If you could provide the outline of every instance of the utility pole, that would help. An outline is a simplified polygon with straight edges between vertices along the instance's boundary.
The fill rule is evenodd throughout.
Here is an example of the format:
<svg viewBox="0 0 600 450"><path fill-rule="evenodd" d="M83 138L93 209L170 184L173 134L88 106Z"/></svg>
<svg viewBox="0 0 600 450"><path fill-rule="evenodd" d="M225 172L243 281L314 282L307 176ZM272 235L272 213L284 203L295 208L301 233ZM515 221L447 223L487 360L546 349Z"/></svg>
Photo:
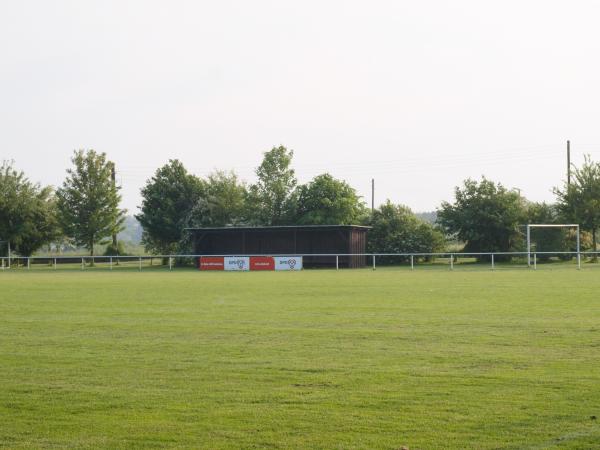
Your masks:
<svg viewBox="0 0 600 450"><path fill-rule="evenodd" d="M115 163L111 161L111 178L113 189L116 189L116 176ZM115 252L118 254L118 247L117 236L116 232L113 232L112 237L112 244Z"/></svg>
<svg viewBox="0 0 600 450"><path fill-rule="evenodd" d="M372 215L374 212L374 195L375 185L375 181L376 180L372 179L371 187L372 189L371 197Z"/></svg>
<svg viewBox="0 0 600 450"><path fill-rule="evenodd" d="M571 180L571 171L570 144L570 140L567 140L567 184L568 188L570 188Z"/></svg>

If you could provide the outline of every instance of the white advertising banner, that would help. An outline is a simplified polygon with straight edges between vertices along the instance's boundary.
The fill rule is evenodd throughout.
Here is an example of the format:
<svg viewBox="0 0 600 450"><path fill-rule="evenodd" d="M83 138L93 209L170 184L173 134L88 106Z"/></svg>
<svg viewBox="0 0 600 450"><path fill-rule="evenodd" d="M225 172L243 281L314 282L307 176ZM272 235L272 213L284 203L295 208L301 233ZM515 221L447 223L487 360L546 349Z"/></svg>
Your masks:
<svg viewBox="0 0 600 450"><path fill-rule="evenodd" d="M249 257L224 257L224 271L248 271L250 268L249 261Z"/></svg>
<svg viewBox="0 0 600 450"><path fill-rule="evenodd" d="M281 256L274 258L275 262L275 270L278 271L302 270L302 256Z"/></svg>

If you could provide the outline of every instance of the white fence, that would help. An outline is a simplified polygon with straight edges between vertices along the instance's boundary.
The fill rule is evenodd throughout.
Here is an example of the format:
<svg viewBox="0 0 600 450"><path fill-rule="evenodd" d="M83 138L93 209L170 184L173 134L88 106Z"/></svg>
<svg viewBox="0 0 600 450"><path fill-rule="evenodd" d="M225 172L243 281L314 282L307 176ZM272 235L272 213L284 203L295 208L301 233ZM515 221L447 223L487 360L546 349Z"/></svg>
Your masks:
<svg viewBox="0 0 600 450"><path fill-rule="evenodd" d="M313 254L295 254L294 256L311 259L320 258L322 265L337 269L343 268L349 257L362 257L368 266L375 270L378 264L387 266L406 266L413 270L419 266L434 266L438 267L446 265L448 269L453 270L455 266L465 262L476 263L478 267L486 267L493 270L499 267L517 267L524 266L535 270L539 264L546 262L551 257L562 259L566 263L575 261L577 269L581 269L583 259L599 256L600 252L491 252L469 253L453 252L431 253L387 253L333 254L329 253ZM188 254L137 256L68 256L0 257L0 266L2 270L15 269L23 269L30 270L40 268L82 270L101 268L111 270L124 268L135 269L140 271L152 267L174 269L181 266L197 266L197 260L203 256L216 257L230 257L265 256L274 257L291 255L288 253L284 255L271 254L229 255L198 255ZM513 260L510 262L503 261L507 259Z"/></svg>

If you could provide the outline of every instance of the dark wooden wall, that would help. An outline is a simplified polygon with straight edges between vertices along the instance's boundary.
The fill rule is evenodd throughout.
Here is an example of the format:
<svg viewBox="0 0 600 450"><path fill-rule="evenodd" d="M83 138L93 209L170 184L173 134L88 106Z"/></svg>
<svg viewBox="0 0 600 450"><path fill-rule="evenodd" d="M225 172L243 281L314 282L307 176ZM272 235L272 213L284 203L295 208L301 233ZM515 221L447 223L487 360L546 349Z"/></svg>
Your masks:
<svg viewBox="0 0 600 450"><path fill-rule="evenodd" d="M364 253L366 248L366 228L343 227L306 228L298 227L288 228L260 228L204 229L192 230L194 243L194 253L205 255L217 254L222 255L233 255L306 254L324 253L329 254ZM335 266L335 256L305 256L304 261L304 267L330 267ZM339 256L340 267L363 267L366 262L365 256Z"/></svg>

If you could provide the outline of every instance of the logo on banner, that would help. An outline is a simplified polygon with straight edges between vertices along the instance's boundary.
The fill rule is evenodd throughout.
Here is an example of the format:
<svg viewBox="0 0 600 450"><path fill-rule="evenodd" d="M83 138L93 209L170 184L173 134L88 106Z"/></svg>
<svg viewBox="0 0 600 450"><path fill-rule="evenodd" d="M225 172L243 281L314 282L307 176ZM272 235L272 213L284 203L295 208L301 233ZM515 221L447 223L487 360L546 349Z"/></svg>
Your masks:
<svg viewBox="0 0 600 450"><path fill-rule="evenodd" d="M302 270L302 257L283 256L276 258L275 265L275 270L288 270L293 271L298 270Z"/></svg>
<svg viewBox="0 0 600 450"><path fill-rule="evenodd" d="M249 257L225 257L225 270L232 271L244 271L249 270Z"/></svg>

